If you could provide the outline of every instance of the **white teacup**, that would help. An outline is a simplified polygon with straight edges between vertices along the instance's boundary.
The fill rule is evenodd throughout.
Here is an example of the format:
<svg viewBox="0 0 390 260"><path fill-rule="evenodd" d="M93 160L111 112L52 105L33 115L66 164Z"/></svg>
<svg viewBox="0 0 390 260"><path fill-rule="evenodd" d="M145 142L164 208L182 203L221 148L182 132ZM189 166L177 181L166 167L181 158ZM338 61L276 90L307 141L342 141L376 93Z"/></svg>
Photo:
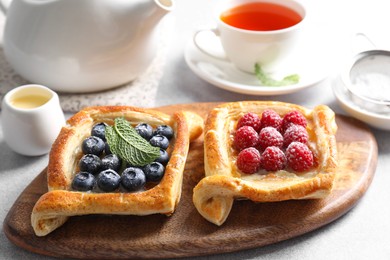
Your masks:
<svg viewBox="0 0 390 260"><path fill-rule="evenodd" d="M58 95L48 88L40 85L25 85L16 88L8 92L3 98L1 115L4 140L12 150L22 155L33 156L42 155L48 153L51 148L52 144L58 135L61 129L65 124L65 119L64 114L60 106Z"/></svg>
<svg viewBox="0 0 390 260"><path fill-rule="evenodd" d="M295 0L233 0L219 7L216 13L216 18L217 28L205 30L200 30L195 33L193 39L196 46L203 52L216 58L221 58L216 52L207 46L207 39L205 40L205 32L212 33L219 37L226 59L230 60L237 68L245 72L254 73L254 67L257 62L265 72L271 73L276 71L282 67L284 62L289 59L294 50L304 23L306 15L306 9L302 2ZM274 8L281 9L289 13L286 17L279 18L274 15L262 21L258 21L251 25L247 25L259 17L266 17L261 12L269 8L273 12L279 12ZM281 22L285 18L287 22L278 25L275 21ZM251 16L247 11L259 13ZM242 16L233 16L242 11ZM271 24L266 24L263 22L271 22Z"/></svg>

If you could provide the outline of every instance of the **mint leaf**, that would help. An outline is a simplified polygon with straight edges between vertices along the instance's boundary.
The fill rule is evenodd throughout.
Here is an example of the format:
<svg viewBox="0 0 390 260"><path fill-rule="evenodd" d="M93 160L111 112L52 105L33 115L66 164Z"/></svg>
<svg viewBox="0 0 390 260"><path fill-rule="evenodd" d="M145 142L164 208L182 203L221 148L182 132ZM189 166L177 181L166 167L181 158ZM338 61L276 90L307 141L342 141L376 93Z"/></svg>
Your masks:
<svg viewBox="0 0 390 260"><path fill-rule="evenodd" d="M152 162L160 156L160 149L151 145L151 144L139 135L136 130L132 127L128 121L123 118L116 118L114 126L106 126L106 138L108 143L110 147L111 152L119 156L120 158L134 166L143 166L148 164Z"/></svg>
<svg viewBox="0 0 390 260"><path fill-rule="evenodd" d="M117 145L119 135L115 132L114 127L108 126L106 126L105 131L105 137L106 135L107 142L109 145L110 151L114 154L118 155L119 157L118 153L116 143Z"/></svg>
<svg viewBox="0 0 390 260"><path fill-rule="evenodd" d="M289 75L285 77L281 80L276 80L270 77L262 70L260 65L257 62L255 65L255 73L257 77L263 85L268 86L284 86L291 85L295 84L299 82L300 78L298 74L295 74Z"/></svg>

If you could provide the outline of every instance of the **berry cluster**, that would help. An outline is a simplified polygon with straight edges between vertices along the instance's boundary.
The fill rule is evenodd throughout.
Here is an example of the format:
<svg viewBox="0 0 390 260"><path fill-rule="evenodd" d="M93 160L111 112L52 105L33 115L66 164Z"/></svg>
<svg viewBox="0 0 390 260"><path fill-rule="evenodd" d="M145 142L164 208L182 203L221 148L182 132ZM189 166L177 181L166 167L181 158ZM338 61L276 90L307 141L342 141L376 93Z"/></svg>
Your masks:
<svg viewBox="0 0 390 260"><path fill-rule="evenodd" d="M141 190L148 181L153 182L157 182L161 180L165 172L165 166L169 160L169 156L167 150L170 140L173 136L173 131L171 127L166 125L157 126L155 130L148 124L144 123L138 124L135 128L138 134L148 141L152 145L160 148L160 156L153 162L142 167L129 165L125 162L122 162L121 158L111 152L105 136L105 129L107 125L104 123L99 123L94 125L91 131L91 136L84 139L81 146L83 155L79 161L79 171L72 180L72 189L79 191L89 191L95 189L98 191L111 192L116 190L121 187L127 191L134 191Z"/></svg>
<svg viewBox="0 0 390 260"><path fill-rule="evenodd" d="M310 169L314 163L314 157L312 151L307 147L308 139L308 133L306 129L307 124L306 119L299 111L293 111L286 114L283 118L273 110L268 109L263 111L261 117L254 113L249 112L244 115L238 120L233 142L233 147L239 152L236 163L239 170L247 174L252 174L262 169L269 171L276 171L284 169L288 167L295 171L300 172Z"/></svg>

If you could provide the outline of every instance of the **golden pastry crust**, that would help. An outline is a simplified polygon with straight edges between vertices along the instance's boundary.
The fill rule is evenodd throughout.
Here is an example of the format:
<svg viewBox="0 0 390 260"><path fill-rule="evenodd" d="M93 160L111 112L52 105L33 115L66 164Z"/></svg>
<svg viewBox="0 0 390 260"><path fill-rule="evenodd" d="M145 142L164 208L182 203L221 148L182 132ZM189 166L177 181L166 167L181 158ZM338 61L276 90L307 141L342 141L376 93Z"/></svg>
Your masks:
<svg viewBox="0 0 390 260"><path fill-rule="evenodd" d="M44 236L61 226L70 216L92 214L146 215L160 213L169 215L173 213L180 199L183 173L190 142L200 136L203 131L203 119L195 113L182 111L171 116L154 110L125 106L106 106L104 107L90 107L80 111L68 120L67 124L61 131L51 149L47 171L48 192L42 195L33 208L31 219L32 225L37 236ZM104 122L111 125L116 117L124 117L133 125L144 122L154 126L165 124L171 126L174 130L175 135L170 144L170 159L166 167L163 179L155 186L145 191L132 193L113 192L109 193L100 193L72 191L70 187L73 176L76 172L78 161L82 154L81 141L89 135L93 125L99 122Z"/></svg>
<svg viewBox="0 0 390 260"><path fill-rule="evenodd" d="M225 103L213 109L209 114L205 125L204 142L205 177L194 187L193 201L200 214L209 221L217 225L222 225L228 216L235 198L243 198L258 202L269 202L296 199L323 198L331 192L337 164L337 155L335 134L337 130L334 113L328 106L320 105L311 110L294 104L269 101L247 101L239 102ZM290 172L286 170L282 170L275 172L264 172L248 175L239 171L236 166L237 151L232 148L232 144L237 122L240 117L246 113L251 112L261 115L265 109L272 109L282 117L290 111L296 110L302 113L307 121L307 129L309 136L309 147L313 151L317 164L313 169L303 173Z"/></svg>

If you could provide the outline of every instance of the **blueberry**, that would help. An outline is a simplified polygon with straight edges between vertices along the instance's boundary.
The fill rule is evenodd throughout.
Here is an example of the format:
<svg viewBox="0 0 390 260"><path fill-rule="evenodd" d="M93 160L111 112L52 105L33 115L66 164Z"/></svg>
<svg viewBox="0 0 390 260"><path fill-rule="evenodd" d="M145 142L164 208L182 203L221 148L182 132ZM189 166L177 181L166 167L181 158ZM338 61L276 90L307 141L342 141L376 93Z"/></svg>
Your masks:
<svg viewBox="0 0 390 260"><path fill-rule="evenodd" d="M160 181L162 178L164 174L165 170L164 166L161 163L157 162L152 162L144 167L144 170L147 181L151 181L153 182Z"/></svg>
<svg viewBox="0 0 390 260"><path fill-rule="evenodd" d="M94 125L91 131L91 135L94 136L98 137L104 141L106 141L105 133L105 129L107 125L108 124L101 122L103 123L99 123L95 125Z"/></svg>
<svg viewBox="0 0 390 260"><path fill-rule="evenodd" d="M155 161L160 163L164 165L166 165L167 164L169 160L169 156L166 150L160 148L160 155Z"/></svg>
<svg viewBox="0 0 390 260"><path fill-rule="evenodd" d="M98 176L97 179L97 185L102 191L109 192L116 190L119 186L121 177L120 176L118 173L111 169L106 169L108 170L101 171Z"/></svg>
<svg viewBox="0 0 390 260"><path fill-rule="evenodd" d="M76 174L72 182L72 188L73 190L82 191L87 191L92 190L95 182L95 176L88 172L80 172Z"/></svg>
<svg viewBox="0 0 390 260"><path fill-rule="evenodd" d="M120 170L121 164L121 160L117 155L113 154L109 154L102 158L102 164L101 169L104 170L108 169L112 169L117 172Z"/></svg>
<svg viewBox="0 0 390 260"><path fill-rule="evenodd" d="M112 154L112 153L110 149L109 145L106 141L105 144L105 149L104 150L106 155Z"/></svg>
<svg viewBox="0 0 390 260"><path fill-rule="evenodd" d="M121 183L122 187L129 191L136 191L141 189L145 186L146 178L144 173L141 168L131 167L127 167L123 172L121 178Z"/></svg>
<svg viewBox="0 0 390 260"><path fill-rule="evenodd" d="M80 159L79 164L80 171L85 171L94 174L98 173L100 171L102 163L101 159L97 156L92 154L86 154Z"/></svg>
<svg viewBox="0 0 390 260"><path fill-rule="evenodd" d="M91 137L87 137L82 143L82 150L84 154L93 154L99 156L100 156L105 148L105 144L103 140L101 138L94 136L89 136Z"/></svg>
<svg viewBox="0 0 390 260"><path fill-rule="evenodd" d="M168 138L169 141L173 136L174 135L173 130L170 126L166 125L159 125L158 127L157 125L156 131L155 129L154 135L158 135L156 134L162 135Z"/></svg>
<svg viewBox="0 0 390 260"><path fill-rule="evenodd" d="M154 135L149 141L152 146L159 147L164 150L168 148L169 144L169 142L168 138L162 135L156 134L158 135Z"/></svg>
<svg viewBox="0 0 390 260"><path fill-rule="evenodd" d="M135 129L139 135L143 137L145 139L149 141L150 139L153 135L153 129L149 124L145 123L139 123L135 128Z"/></svg>

